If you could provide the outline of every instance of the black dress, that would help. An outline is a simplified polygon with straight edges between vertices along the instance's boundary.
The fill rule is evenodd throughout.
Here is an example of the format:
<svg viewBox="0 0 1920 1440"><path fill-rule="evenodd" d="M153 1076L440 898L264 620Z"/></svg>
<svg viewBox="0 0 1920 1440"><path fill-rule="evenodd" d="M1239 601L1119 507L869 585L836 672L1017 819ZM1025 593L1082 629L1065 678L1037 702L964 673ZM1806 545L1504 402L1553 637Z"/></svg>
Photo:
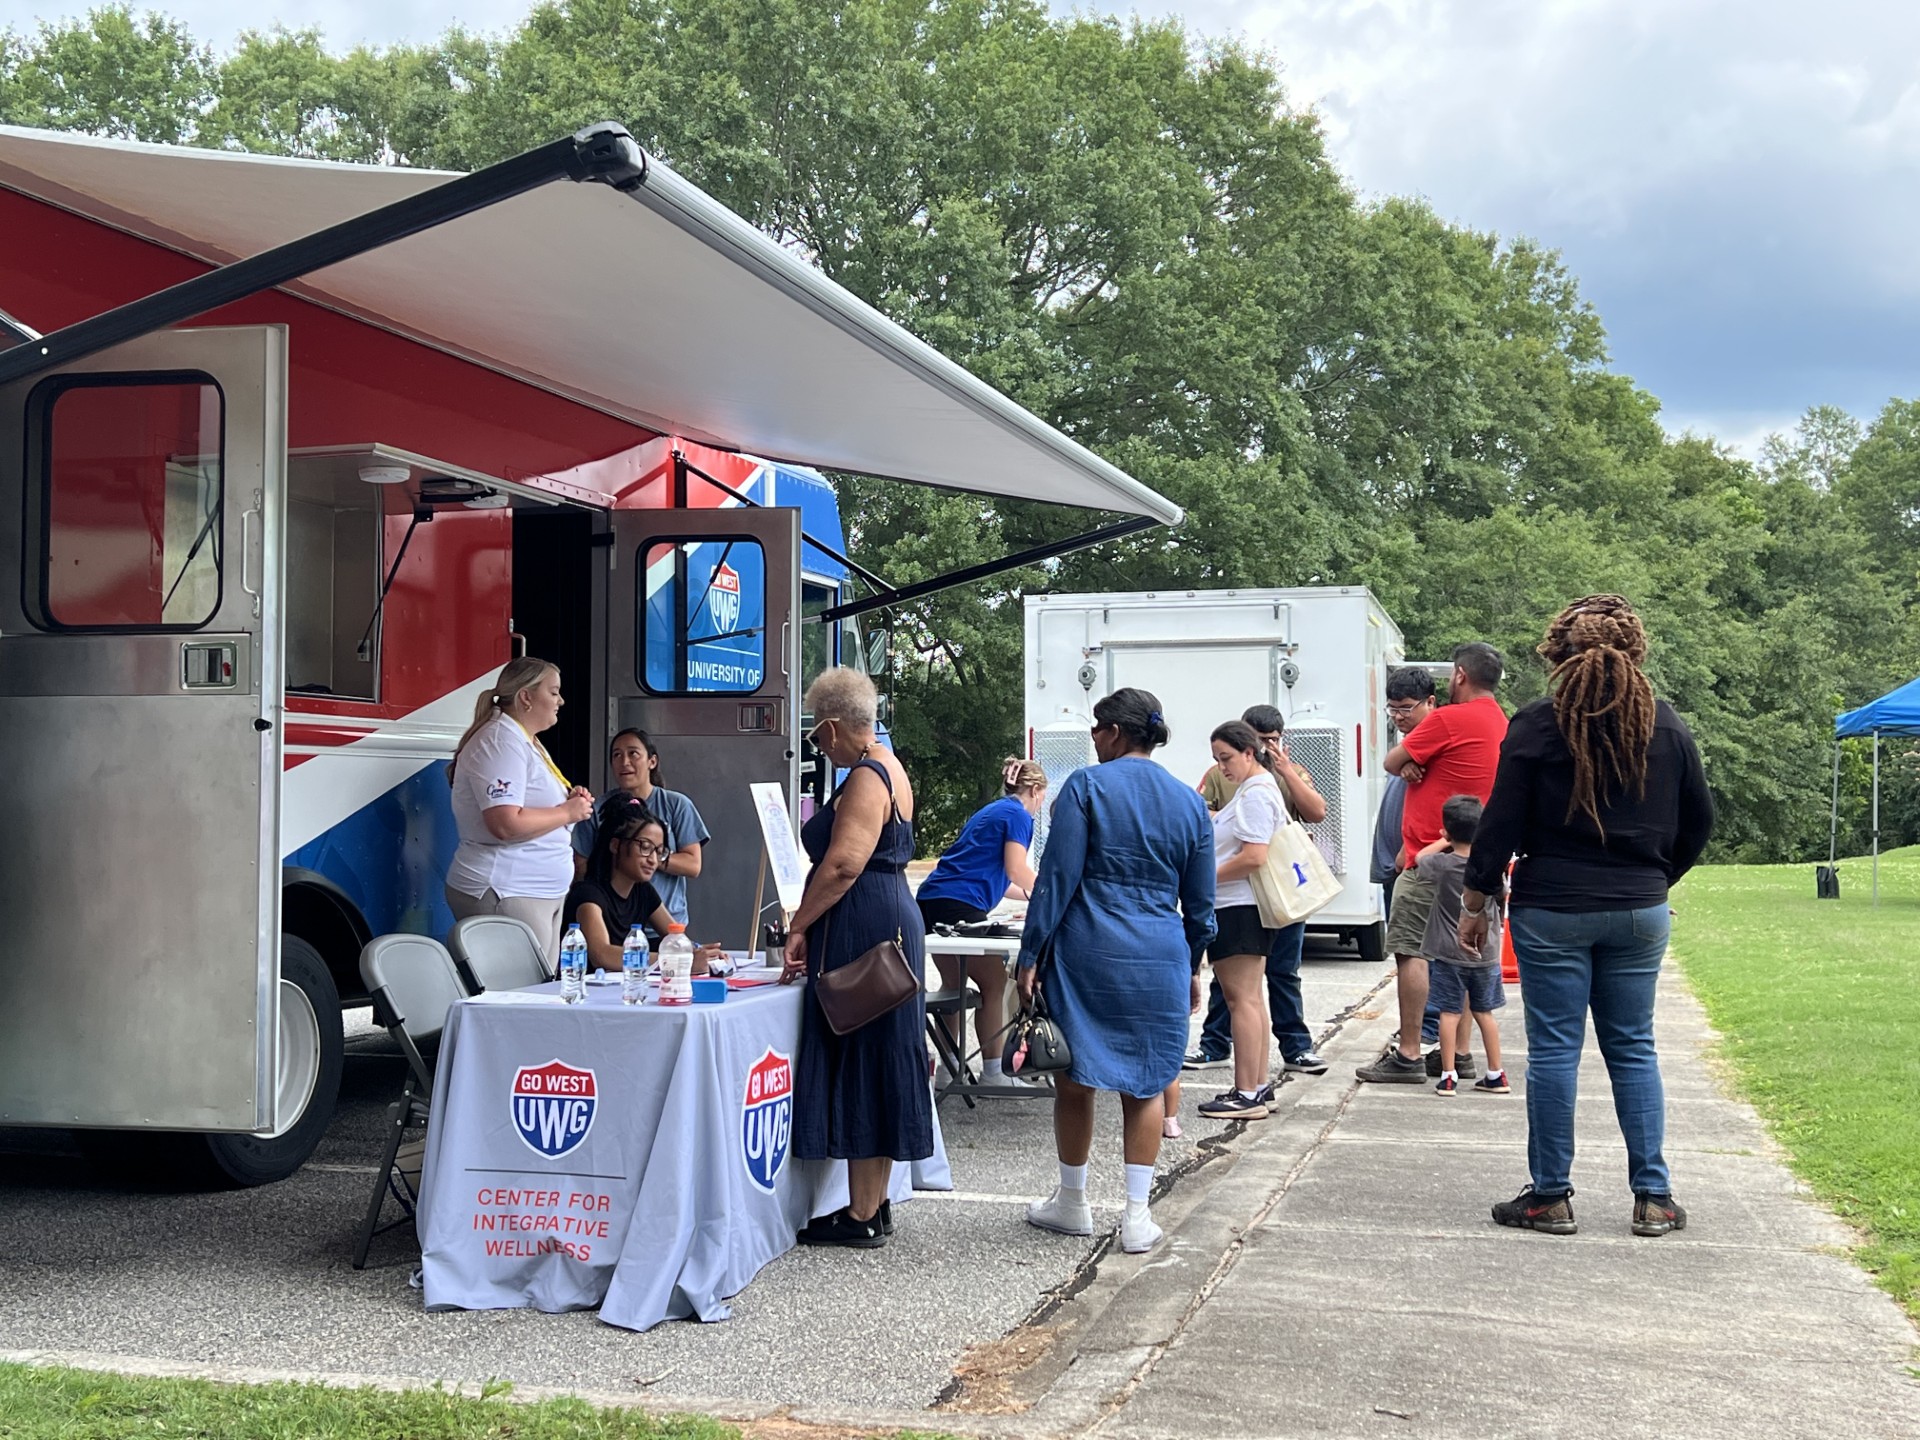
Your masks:
<svg viewBox="0 0 1920 1440"><path fill-rule="evenodd" d="M932 1155L932 1100L924 1028L924 992L847 1036L836 1036L827 1024L815 993L816 974L843 966L883 941L898 936L914 973L924 983L924 939L920 916L903 872L913 853L912 828L894 809L883 826L869 862L846 893L808 932L808 978L796 1082L795 1155L805 1159L889 1158L906 1162ZM802 827L801 843L816 866L829 848L838 794ZM864 758L854 768L872 768L892 792L891 778L883 764Z"/></svg>

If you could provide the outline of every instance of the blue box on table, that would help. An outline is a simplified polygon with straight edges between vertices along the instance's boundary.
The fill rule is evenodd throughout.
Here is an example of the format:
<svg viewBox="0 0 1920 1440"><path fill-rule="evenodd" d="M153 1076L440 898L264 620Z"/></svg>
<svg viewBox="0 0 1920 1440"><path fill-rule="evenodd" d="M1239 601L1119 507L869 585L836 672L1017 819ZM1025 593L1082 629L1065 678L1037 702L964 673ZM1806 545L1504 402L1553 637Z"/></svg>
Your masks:
<svg viewBox="0 0 1920 1440"><path fill-rule="evenodd" d="M693 977L692 982L692 999L695 1004L705 1004L722 1003L727 999L728 987L726 979L718 977Z"/></svg>

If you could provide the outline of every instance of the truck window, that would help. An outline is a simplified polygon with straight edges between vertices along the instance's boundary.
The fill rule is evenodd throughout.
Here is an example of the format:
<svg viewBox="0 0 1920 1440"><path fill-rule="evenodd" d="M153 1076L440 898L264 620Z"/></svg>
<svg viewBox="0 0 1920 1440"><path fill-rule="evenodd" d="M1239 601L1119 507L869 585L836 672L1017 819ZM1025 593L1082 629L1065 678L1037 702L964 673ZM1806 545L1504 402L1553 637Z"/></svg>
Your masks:
<svg viewBox="0 0 1920 1440"><path fill-rule="evenodd" d="M636 669L643 688L654 694L745 693L759 690L765 681L765 557L757 541L739 537L718 536L711 538L644 541L640 549Z"/></svg>
<svg viewBox="0 0 1920 1440"><path fill-rule="evenodd" d="M378 628L367 632L379 597L382 510L385 489L341 473L328 459L294 456L288 466L285 682L288 691L374 701L377 697Z"/></svg>
<svg viewBox="0 0 1920 1440"><path fill-rule="evenodd" d="M802 624L801 631L802 692L827 668L833 664L833 637L828 626L820 623ZM818 615L834 603L835 590L827 585L803 579L801 591L803 617L808 618Z"/></svg>
<svg viewBox="0 0 1920 1440"><path fill-rule="evenodd" d="M222 458L223 396L211 377L102 375L51 380L34 398L43 460L38 624L49 630L195 629L213 619L221 599L223 474Z"/></svg>

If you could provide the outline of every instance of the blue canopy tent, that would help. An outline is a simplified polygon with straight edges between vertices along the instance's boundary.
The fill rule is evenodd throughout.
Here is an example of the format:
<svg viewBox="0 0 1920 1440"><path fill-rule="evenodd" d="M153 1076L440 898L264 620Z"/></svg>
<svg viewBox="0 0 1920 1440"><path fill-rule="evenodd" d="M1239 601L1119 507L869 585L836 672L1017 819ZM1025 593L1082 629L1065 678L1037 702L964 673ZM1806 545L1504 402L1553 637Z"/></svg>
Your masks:
<svg viewBox="0 0 1920 1440"><path fill-rule="evenodd" d="M1920 677L1862 707L1840 714L1835 723L1835 736L1829 866L1834 865L1837 842L1837 819L1840 754L1839 741L1849 738L1871 736L1873 741L1872 837L1874 866L1873 893L1877 904L1877 870L1879 835L1879 742L1882 735L1920 736Z"/></svg>

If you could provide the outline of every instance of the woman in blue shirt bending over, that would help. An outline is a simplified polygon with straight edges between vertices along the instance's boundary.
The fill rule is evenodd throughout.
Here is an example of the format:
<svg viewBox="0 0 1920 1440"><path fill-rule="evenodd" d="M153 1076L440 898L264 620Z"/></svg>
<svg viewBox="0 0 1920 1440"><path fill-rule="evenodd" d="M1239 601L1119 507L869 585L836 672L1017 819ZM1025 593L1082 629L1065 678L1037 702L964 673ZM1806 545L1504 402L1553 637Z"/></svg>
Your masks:
<svg viewBox="0 0 1920 1440"><path fill-rule="evenodd" d="M1046 774L1036 762L1009 756L1001 767L1004 795L975 813L920 887L917 897L927 933L939 926L984 921L1003 898L1029 899L1037 878L1028 853L1047 786ZM1000 956L935 957L944 988L958 988L972 977L983 999L976 1020L984 1084L1019 1084L1003 1074L1001 1057L1007 1024L1008 975ZM964 1052L963 1019L957 1016L943 1017L957 1048Z"/></svg>

